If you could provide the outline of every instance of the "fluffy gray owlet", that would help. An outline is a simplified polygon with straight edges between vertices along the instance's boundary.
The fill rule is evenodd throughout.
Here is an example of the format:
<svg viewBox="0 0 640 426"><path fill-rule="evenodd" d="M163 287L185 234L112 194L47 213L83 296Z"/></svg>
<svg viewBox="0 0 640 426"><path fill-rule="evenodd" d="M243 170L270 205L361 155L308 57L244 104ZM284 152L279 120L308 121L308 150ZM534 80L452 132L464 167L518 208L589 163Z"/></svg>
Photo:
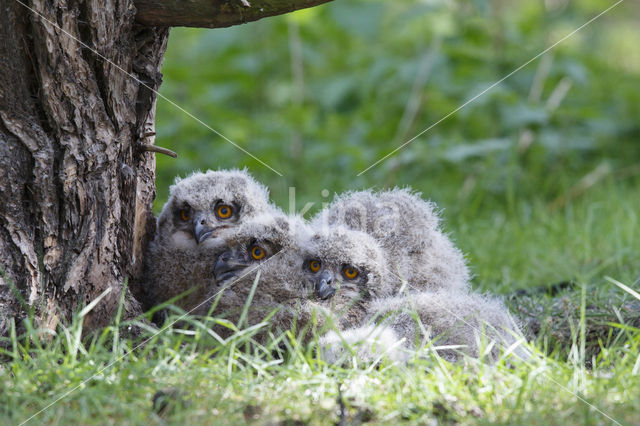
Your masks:
<svg viewBox="0 0 640 426"><path fill-rule="evenodd" d="M209 288L207 304L197 313L204 315L210 313L214 316L225 318L240 328L256 325L269 318L269 326L262 329L254 338L264 341L268 329L281 331L289 329L297 317L298 304L307 300L301 283L302 268L302 259L299 254L300 242L309 231L305 222L299 216L288 216L280 212L253 217L236 228L225 230L223 236L226 242L226 247L216 259L214 271L216 285ZM230 335L234 329L215 325L214 330L223 337ZM244 316L246 322L239 325L239 320Z"/></svg>
<svg viewBox="0 0 640 426"><path fill-rule="evenodd" d="M349 192L335 197L334 201L312 220L312 225L316 230L338 225L368 233L379 242L389 263L390 270L394 277L395 286L399 289L403 280L407 281L409 290L416 290L446 288L467 289L470 276L463 254L441 230L439 217L434 203L422 199L419 194L407 189L395 189L380 192L366 191Z"/></svg>
<svg viewBox="0 0 640 426"><path fill-rule="evenodd" d="M301 245L307 287L314 290L306 309L322 309L334 323L334 328L321 338L319 343L327 361L333 362L346 353L344 344L361 343L354 352L370 362L383 354L394 360L406 359L407 350L414 350L431 340L437 345L456 345L461 347L459 351L447 350L440 351L441 355L452 361L458 360L461 353L480 357L480 338L485 337L486 343L493 341L504 348L514 343L521 334L519 326L511 317L508 310L499 298L470 292L468 288L439 288L420 291L413 290L405 294L397 295L397 275L389 272L388 253L368 234L339 226L327 226L315 231L307 241ZM413 283L418 288L430 288L418 280L426 278L416 274ZM488 355L489 359L495 359L500 351L495 345ZM520 349L518 354L525 359L524 351Z"/></svg>
<svg viewBox="0 0 640 426"><path fill-rule="evenodd" d="M383 286L368 286L367 283L379 283L385 280L384 256L377 242L365 233L344 228L332 227L327 233L315 233L298 217L271 215L265 215L247 222L224 236L229 249L219 256L215 269L216 280L222 288L215 292L214 315L225 317L235 324L240 319L246 303L248 307L245 314L247 324L240 324L240 328L257 324L268 318L271 330L289 330L295 323L298 329L309 329L313 316L317 326L348 328L358 324L366 313L366 305L378 297L386 294ZM224 336L229 334L231 330L220 330L219 326L216 331ZM257 285L254 294L250 295L253 284ZM308 339L312 335L306 332L303 338ZM264 341L265 332L258 337Z"/></svg>
<svg viewBox="0 0 640 426"><path fill-rule="evenodd" d="M215 284L214 271L215 260L225 247L224 239L220 236L223 231L239 226L248 219L276 209L270 202L267 188L258 182L245 170L220 170L218 171L196 172L183 179L178 178L170 188L170 196L158 219L155 238L150 244L145 257L145 269L144 292L146 296L145 304L147 309L189 291L187 295L179 298L173 303L188 311L200 304L208 287Z"/></svg>
<svg viewBox="0 0 640 426"><path fill-rule="evenodd" d="M316 230L302 243L300 252L302 264L301 278L304 290L310 297L307 309L321 310L330 316L334 326L342 330L359 326L367 315L369 305L377 299L392 296L395 287L389 283L391 279L385 253L375 239L367 233L340 226L331 226L324 229Z"/></svg>
<svg viewBox="0 0 640 426"><path fill-rule="evenodd" d="M348 359L347 344L358 354L359 358L365 361L373 361L383 355L392 360L405 360L411 356L411 351L429 344L442 357L452 362L458 361L464 354L474 357L484 356L489 361L495 361L500 353L508 349L521 359L528 359L529 355L525 347L513 344L523 338L518 323L512 318L503 302L497 297L460 290L440 289L420 292L374 301L370 306L370 311L365 325L341 332L333 330L319 340L326 360L333 363Z"/></svg>

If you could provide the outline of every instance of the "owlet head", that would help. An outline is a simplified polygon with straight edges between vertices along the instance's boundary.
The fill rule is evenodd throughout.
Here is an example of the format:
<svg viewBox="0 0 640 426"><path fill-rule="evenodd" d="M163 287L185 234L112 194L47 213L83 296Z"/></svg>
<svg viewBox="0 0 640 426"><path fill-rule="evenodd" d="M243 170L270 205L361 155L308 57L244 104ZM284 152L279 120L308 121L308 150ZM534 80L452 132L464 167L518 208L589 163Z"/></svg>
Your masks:
<svg viewBox="0 0 640 426"><path fill-rule="evenodd" d="M303 274L306 288L317 299L329 304L338 309L345 309L380 296L385 293L385 287L386 263L379 244L370 236L364 232L352 230L342 227L329 227L315 233L308 241L304 248Z"/></svg>
<svg viewBox="0 0 640 426"><path fill-rule="evenodd" d="M269 202L267 189L261 184L257 182L244 170L221 170L217 171L197 172L183 179L177 179L170 189L170 196L158 219L158 237L168 243L172 243L178 247L195 249L199 244L217 245L222 241L217 238L222 230L237 226L248 218L275 209Z"/></svg>
<svg viewBox="0 0 640 426"><path fill-rule="evenodd" d="M214 271L216 280L219 285L242 274L246 275L250 273L246 268L255 267L269 260L272 256L281 254L286 251L295 250L301 235L307 227L303 220L296 216L288 216L283 213L279 213L260 215L250 219L236 228L223 231L222 236L226 243L227 250L218 257Z"/></svg>

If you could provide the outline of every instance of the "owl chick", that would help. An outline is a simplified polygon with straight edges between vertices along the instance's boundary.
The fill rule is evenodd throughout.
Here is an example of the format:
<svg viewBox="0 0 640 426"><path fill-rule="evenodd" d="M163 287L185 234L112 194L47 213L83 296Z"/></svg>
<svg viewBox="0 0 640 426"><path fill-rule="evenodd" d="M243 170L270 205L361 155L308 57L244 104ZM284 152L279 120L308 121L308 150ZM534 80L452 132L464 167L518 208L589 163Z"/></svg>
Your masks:
<svg viewBox="0 0 640 426"><path fill-rule="evenodd" d="M281 212L276 212L271 214L261 215L251 219L234 229L224 231L223 236L226 242L226 247L212 264L215 264L214 271L215 286L210 286L206 298L208 302L197 312L202 315L210 313L217 317L223 317L237 325L247 304L250 305L244 314L249 325L255 325L271 315L270 321L272 328L285 330L290 328L296 316L297 305L305 299L301 297L304 290L300 279L302 264L299 253L300 242L309 231L308 226L299 216L288 216ZM216 326L216 331L224 337L231 333L230 329L224 330ZM255 292L251 294L255 283Z"/></svg>
<svg viewBox="0 0 640 426"><path fill-rule="evenodd" d="M332 203L312 220L312 225L316 228L325 228L338 225L368 233L379 242L385 252L392 272L396 277L396 288L400 288L401 280L406 280L415 290L444 288L467 289L470 276L463 254L441 230L439 217L434 203L422 199L418 193L414 193L407 189L396 189L380 192L364 191L350 192L336 197Z"/></svg>
<svg viewBox="0 0 640 426"><path fill-rule="evenodd" d="M276 209L269 201L268 189L254 179L246 170L221 170L217 171L197 172L183 179L178 178L170 188L170 196L158 219L156 233L154 239L150 244L145 257L145 278L143 284L145 303L147 309L189 291L187 295L178 299L175 304L186 310L190 310L200 302L208 286L213 285L215 260L225 247L224 239L220 237L222 231L237 227L248 219Z"/></svg>
<svg viewBox="0 0 640 426"><path fill-rule="evenodd" d="M479 342L477 338L483 330L488 340L494 340L502 345L511 345L516 339L512 336L521 334L518 324L511 319L508 310L498 298L470 292L465 286L461 288L452 287L409 292L400 296L396 295L399 276L390 270L387 253L371 235L343 227L331 225L317 231L302 247L304 259L303 267L307 285L315 290L314 298L306 305L306 309L321 308L334 320L335 329L320 338L320 345L328 360L335 359L345 351L344 343L360 343L357 353L361 357L368 353L374 359L384 353L389 359L404 360L407 350L419 347L415 337L433 340L439 345L458 345L462 347L461 352L474 356L479 356ZM430 288L428 284L418 281L425 277L415 273L409 285L415 288ZM453 361L457 360L460 353L453 350L445 350L442 355ZM421 336L422 329L418 326L418 317L430 333ZM378 327L372 327L376 320L385 317ZM342 281L336 285L333 281L337 275ZM490 356L495 358L498 352L495 347ZM364 279L358 278L363 270L367 273Z"/></svg>
<svg viewBox="0 0 640 426"><path fill-rule="evenodd" d="M370 286L366 283L380 283L385 281L384 257L377 242L370 236L362 232L334 226L326 232L315 233L299 217L281 216L271 216L248 221L226 238L229 249L220 255L215 265L215 278L222 288L214 291L217 299L213 313L217 316L222 315L236 322L250 297L250 292L259 272L257 285L246 314L249 326L256 324L275 311L270 320L272 328L287 330L296 322L302 328L309 326L314 316L317 325L323 326L327 317L335 325L341 328L359 324L366 314L367 303L382 295L386 295L384 286Z"/></svg>
<svg viewBox="0 0 640 426"><path fill-rule="evenodd" d="M451 361L457 361L462 353L475 357L480 357L482 348L489 351L485 354L491 360L496 360L501 350L505 350L522 337L520 326L513 318L500 298L486 294L448 289L441 289L434 291L428 291L376 301L371 308L372 314L379 318L387 317L382 322L392 328L400 338L405 338L410 347L421 347L428 338L436 346L461 346L457 349L439 349L438 354ZM522 358L528 358L523 348L518 348L514 352ZM424 335L420 322L430 335Z"/></svg>
<svg viewBox="0 0 640 426"><path fill-rule="evenodd" d="M302 280L304 293L312 296L306 309L318 309L330 315L335 326L346 329L360 325L367 314L369 304L377 299L391 296L394 290L393 286L389 285L391 278L384 252L376 240L367 233L340 226L331 226L324 229L317 230L301 245L302 265Z"/></svg>
<svg viewBox="0 0 640 426"><path fill-rule="evenodd" d="M445 289L431 290L385 299L378 299L371 304L367 324L350 330L343 334L339 331L332 331L319 340L326 362L335 363L345 359L348 350L355 350L362 361L373 361L383 355L392 360L400 360L407 359L410 352L425 346L430 343L440 356L452 362L458 361L464 354L474 357L485 356L488 361L495 361L501 352L509 348L518 340L523 338L518 324L510 315L508 309L498 297L464 291ZM523 346L512 348L514 354L522 359L528 359L529 355ZM371 345L378 340L382 340L382 344Z"/></svg>

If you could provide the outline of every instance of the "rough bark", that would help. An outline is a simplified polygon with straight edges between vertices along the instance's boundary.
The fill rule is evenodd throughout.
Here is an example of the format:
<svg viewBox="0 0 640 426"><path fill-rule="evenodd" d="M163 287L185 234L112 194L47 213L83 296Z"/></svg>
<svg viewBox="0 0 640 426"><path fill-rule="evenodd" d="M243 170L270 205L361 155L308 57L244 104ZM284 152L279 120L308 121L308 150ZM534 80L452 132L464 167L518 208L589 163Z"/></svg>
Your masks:
<svg viewBox="0 0 640 426"><path fill-rule="evenodd" d="M137 149L139 134L153 129L156 96L153 91L161 82L160 66L169 29L144 27L134 22L135 9L131 1L102 0L66 1L35 0L25 5L13 0L7 0L0 7L0 175L0 335L6 334L10 319L16 316L17 324L30 310L41 327L54 328L59 320L87 304L107 289L112 290L84 320L88 328L104 325L113 317L126 278L135 278L141 271L143 249L154 221L151 210L154 193L154 155ZM129 309L136 310L135 301L129 297Z"/></svg>
<svg viewBox="0 0 640 426"><path fill-rule="evenodd" d="M155 219L151 211L155 190L155 155L143 145L152 145L155 115L156 91L161 81L160 67L168 36L168 27L159 25L227 26L322 3L329 0L255 0L252 7L244 6L245 1L188 0L180 1L139 0L140 12L137 18L133 0L5 0L0 5L0 336L6 336L14 318L18 327L26 315L33 315L37 326L52 329L63 319L110 290L85 319L86 330L106 325L115 314L126 280L136 282L142 272L143 254L155 228ZM139 314L139 305L129 293L125 299L129 315ZM204 16L204 21L187 20L198 16Z"/></svg>
<svg viewBox="0 0 640 426"><path fill-rule="evenodd" d="M241 24L257 20L266 17L278 15L326 3L332 0L187 0L135 0L135 4L138 10L136 17L137 21L146 25L161 26L184 26L218 28Z"/></svg>

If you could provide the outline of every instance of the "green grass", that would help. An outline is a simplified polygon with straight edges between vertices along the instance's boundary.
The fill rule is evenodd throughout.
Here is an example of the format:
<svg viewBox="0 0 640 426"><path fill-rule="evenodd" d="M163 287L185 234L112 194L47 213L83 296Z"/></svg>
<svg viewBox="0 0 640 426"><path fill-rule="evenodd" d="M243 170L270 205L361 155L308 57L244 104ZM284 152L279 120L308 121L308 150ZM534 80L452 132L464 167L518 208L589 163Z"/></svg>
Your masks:
<svg viewBox="0 0 640 426"><path fill-rule="evenodd" d="M381 424L441 422L547 424L608 424L612 422L600 410L622 424L636 424L640 395L640 330L611 319L598 351L590 353L583 343L591 325L591 303L621 303L635 298L604 277L608 275L637 290L640 249L638 240L637 185L613 181L594 188L558 209L550 210L547 204L516 200L512 214L458 214L446 224L468 253L476 272L475 286L502 292L569 279L576 280L577 317L571 333L549 356L544 354L551 338L547 334L531 344L538 355L528 362L501 360L492 366L474 360L452 365L425 352L405 366L384 361L378 369L366 364L346 368L326 364L288 334L266 347L252 343L251 331L220 343L205 332L207 323L191 317L191 334L174 327L155 336L150 330L137 340L126 336L129 324L119 323L81 341L82 312L68 328L59 328L55 335L42 336L32 324L24 336L14 336L2 354L0 369L0 423L20 423L44 408L31 424L242 424L338 424L343 414L347 425L364 421ZM160 390L169 391L168 406L159 414L153 407L153 397ZM283 357L274 357L274 350L283 345L289 348ZM597 292L616 296L611 298L595 298ZM552 300L540 295L539 302L550 305ZM144 337L151 337L145 344L132 350Z"/></svg>
<svg viewBox="0 0 640 426"><path fill-rule="evenodd" d="M586 284L604 285L603 277L609 275L631 284L640 277L640 219L637 202L640 198L640 181L636 179L628 182L602 182L560 208L552 209L552 203L541 197L517 201L513 209L498 206L470 211L463 210L458 217L446 218L445 227L451 230L456 241L468 255L472 269L476 275L475 284L481 288L505 293L517 289L550 284L571 280Z"/></svg>
<svg viewBox="0 0 640 426"><path fill-rule="evenodd" d="M405 366L383 363L380 368L327 366L288 335L279 340L291 347L283 361L272 358L272 348L251 345L251 330L223 343L213 341L195 317L190 320L196 335L170 328L129 353L143 338L128 338L128 324L117 323L85 341L80 338L82 317L43 338L35 325L27 324L27 334L4 340L0 356L0 424L22 422L78 387L32 419L31 424L239 424L338 424L343 402L346 425L367 420L379 424L438 422L532 424L608 424L613 422L582 399L624 424L637 424L640 401L640 329L629 326L621 307L635 298L605 278L609 276L636 290L640 288L639 154L640 74L638 3L628 0L541 59L526 67L374 169L357 178L357 173L612 4L609 0L561 2L350 0L224 30L173 29L163 69L162 93L285 174L283 179L159 99L156 142L179 153L179 159L157 157L158 210L164 205L172 178L199 169L247 166L256 177L270 187L275 202L287 208L289 187L296 187L298 210L307 202L327 202L320 192L411 184L444 209L444 226L467 255L474 273L473 288L511 296L515 290L573 281L576 287L560 299L534 295L546 333L531 344L542 355L529 363L512 363L451 365L426 355ZM161 415L153 409L153 395L167 388L175 397ZM560 103L550 108L548 102L563 81L572 85ZM432 58L431 72L422 73L424 58ZM509 298L514 309L530 300Z"/></svg>

